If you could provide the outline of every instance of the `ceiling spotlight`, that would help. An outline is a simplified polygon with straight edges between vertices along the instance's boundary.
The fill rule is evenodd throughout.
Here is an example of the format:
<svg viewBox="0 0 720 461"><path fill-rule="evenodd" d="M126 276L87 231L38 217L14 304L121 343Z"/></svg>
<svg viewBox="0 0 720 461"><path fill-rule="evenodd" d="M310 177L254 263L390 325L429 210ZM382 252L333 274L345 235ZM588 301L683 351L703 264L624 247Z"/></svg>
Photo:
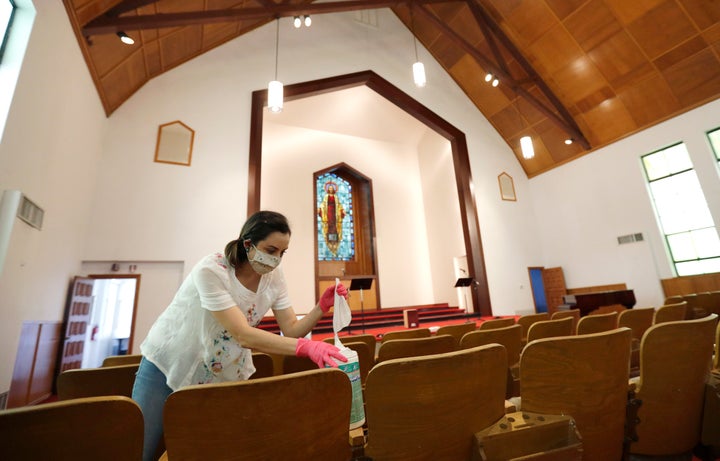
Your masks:
<svg viewBox="0 0 720 461"><path fill-rule="evenodd" d="M293 23L294 27L296 28L300 28L302 24L302 21L300 17L298 16L294 16Z"/></svg>
<svg viewBox="0 0 720 461"><path fill-rule="evenodd" d="M496 78L494 78L493 82L492 80L492 85L493 87L497 87L499 83L499 80Z"/></svg>
<svg viewBox="0 0 720 461"><path fill-rule="evenodd" d="M573 143L573 139L572 138L568 138L564 140L564 143L567 145L571 145Z"/></svg>
<svg viewBox="0 0 720 461"><path fill-rule="evenodd" d="M119 31L115 34L119 37L122 42L128 45L131 45L135 43L134 39L133 39L127 35L124 31Z"/></svg>
<svg viewBox="0 0 720 461"><path fill-rule="evenodd" d="M311 17L309 15L305 15L304 18L304 24L306 27L310 27L312 23Z"/></svg>
<svg viewBox="0 0 720 461"><path fill-rule="evenodd" d="M485 82L489 82L488 83L493 79L493 75L491 73L487 73L485 77Z"/></svg>

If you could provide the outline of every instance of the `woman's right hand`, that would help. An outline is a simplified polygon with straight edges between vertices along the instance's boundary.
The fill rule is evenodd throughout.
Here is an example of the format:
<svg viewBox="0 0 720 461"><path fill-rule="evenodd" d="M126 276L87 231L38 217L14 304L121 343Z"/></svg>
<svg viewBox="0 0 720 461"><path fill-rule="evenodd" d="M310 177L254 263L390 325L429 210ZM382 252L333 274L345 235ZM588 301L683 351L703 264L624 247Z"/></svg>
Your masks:
<svg viewBox="0 0 720 461"><path fill-rule="evenodd" d="M318 304L321 309L323 313L327 313L334 305L335 293L346 298L348 292L346 288L341 282L336 285L338 286L332 285L327 288L322 295Z"/></svg>

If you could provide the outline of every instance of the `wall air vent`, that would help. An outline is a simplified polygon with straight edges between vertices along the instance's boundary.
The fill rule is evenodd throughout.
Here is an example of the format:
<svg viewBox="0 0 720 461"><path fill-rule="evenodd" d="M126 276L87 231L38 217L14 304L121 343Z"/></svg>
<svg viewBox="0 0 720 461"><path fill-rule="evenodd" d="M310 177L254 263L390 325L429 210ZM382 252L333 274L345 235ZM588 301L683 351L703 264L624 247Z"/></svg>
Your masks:
<svg viewBox="0 0 720 461"><path fill-rule="evenodd" d="M19 204L17 216L22 220L31 226L40 230L42 226L44 214L44 210L24 195L22 197L21 203Z"/></svg>
<svg viewBox="0 0 720 461"><path fill-rule="evenodd" d="M644 237L642 233L635 233L617 237L618 244L624 244L644 241Z"/></svg>

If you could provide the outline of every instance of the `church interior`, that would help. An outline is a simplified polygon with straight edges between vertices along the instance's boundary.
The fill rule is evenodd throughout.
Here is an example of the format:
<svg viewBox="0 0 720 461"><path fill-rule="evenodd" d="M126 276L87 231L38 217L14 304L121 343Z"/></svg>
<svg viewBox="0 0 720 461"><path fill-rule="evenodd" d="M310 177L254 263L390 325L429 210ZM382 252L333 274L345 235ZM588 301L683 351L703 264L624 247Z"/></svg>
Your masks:
<svg viewBox="0 0 720 461"><path fill-rule="evenodd" d="M359 355L358 386L339 373L257 352L254 378L228 386L191 386L166 407L176 415L166 431L164 459L226 459L228 429L203 425L198 400L217 411L255 395L293 388L287 399L313 386L336 397L332 405L314 396L296 406L305 441L242 437L250 459L361 459L711 460L720 455L719 365L720 257L720 3L713 0L334 0L315 2L289 0L0 0L8 25L0 51L0 360L0 459L28 459L38 448L18 441L11 428L32 428L51 445L77 437L58 428L45 434L38 421L84 422L70 402L92 398L80 412L116 412L125 440L137 440L138 413L128 398L141 343L198 260L223 249L254 211L273 210L287 216L293 234L281 266L294 312L308 316L326 288L339 281L350 288L351 325L337 339ZM85 439L69 444L137 460L137 444L106 440L104 423L87 430ZM60 374L102 369L111 392L63 387ZM241 433L283 419L280 403L262 399L258 420L228 419ZM333 341L332 312L310 334L315 341ZM257 327L278 334L276 319L268 314ZM347 404L361 394L363 421ZM270 433L296 433L284 422ZM318 417L327 418L325 435L316 428ZM412 379L433 384L410 390ZM102 363L107 358L126 357L130 362Z"/></svg>

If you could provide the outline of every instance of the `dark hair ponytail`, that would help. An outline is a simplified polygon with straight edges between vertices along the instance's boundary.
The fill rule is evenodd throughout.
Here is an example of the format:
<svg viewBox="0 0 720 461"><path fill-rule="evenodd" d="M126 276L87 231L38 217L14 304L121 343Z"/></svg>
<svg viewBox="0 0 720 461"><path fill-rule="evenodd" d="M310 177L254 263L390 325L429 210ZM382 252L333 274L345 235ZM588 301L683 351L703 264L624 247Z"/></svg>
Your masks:
<svg viewBox="0 0 720 461"><path fill-rule="evenodd" d="M271 211L258 211L249 217L243 226L238 239L232 240L226 245L224 253L229 264L233 267L237 267L247 261L247 256L243 241L249 240L254 244L265 239L269 235L274 232L279 232L283 234L291 234L290 227L286 217L279 213Z"/></svg>

